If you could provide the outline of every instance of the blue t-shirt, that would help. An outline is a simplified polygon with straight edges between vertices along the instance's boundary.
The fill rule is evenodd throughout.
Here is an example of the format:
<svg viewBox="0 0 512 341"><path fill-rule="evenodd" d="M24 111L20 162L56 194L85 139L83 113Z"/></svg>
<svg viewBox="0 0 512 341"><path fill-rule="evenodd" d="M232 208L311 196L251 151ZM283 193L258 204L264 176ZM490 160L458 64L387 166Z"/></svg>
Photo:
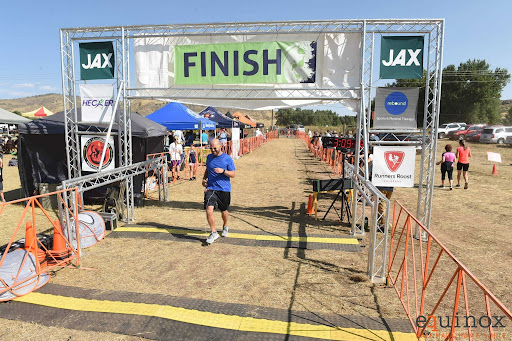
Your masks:
<svg viewBox="0 0 512 341"><path fill-rule="evenodd" d="M208 154L206 162L208 173L208 184L207 189L221 191L230 192L231 190L230 178L224 174L218 174L212 170L215 168L221 168L226 170L231 171L235 170L234 162L230 156L226 153L222 153L222 154L216 157L212 154Z"/></svg>
<svg viewBox="0 0 512 341"><path fill-rule="evenodd" d="M208 134L203 132L201 136L201 140L203 143L207 143L208 141L208 136L209 138Z"/></svg>

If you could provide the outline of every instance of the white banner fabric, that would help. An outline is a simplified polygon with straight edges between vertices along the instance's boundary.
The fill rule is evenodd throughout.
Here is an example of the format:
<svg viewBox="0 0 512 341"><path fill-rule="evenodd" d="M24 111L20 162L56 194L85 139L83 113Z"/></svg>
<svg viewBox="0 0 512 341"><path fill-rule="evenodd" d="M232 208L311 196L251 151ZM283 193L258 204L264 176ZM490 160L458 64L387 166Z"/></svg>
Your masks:
<svg viewBox="0 0 512 341"><path fill-rule="evenodd" d="M374 146L373 161L372 182L375 186L384 187L413 187L414 185L415 166L416 150L414 146Z"/></svg>
<svg viewBox="0 0 512 341"><path fill-rule="evenodd" d="M200 88L204 89L227 88L240 88L244 89L259 88L266 88L275 89L272 93L272 97L283 99L274 100L209 100L192 99L180 100L185 103L213 106L229 107L253 110L265 110L328 103L332 101L314 99L294 100L287 99L289 91L279 89L284 88L306 89L304 97L318 97L318 89L335 89L360 88L361 33L320 34L304 33L304 34L245 35L161 37L157 38L134 38L135 88L154 89L150 92L157 97L159 93L158 89L177 88ZM237 84L228 86L223 84L201 85L183 85L175 86L174 81L174 46L179 45L188 45L211 44L246 42L263 42L266 41L317 41L316 72L315 83L287 84ZM355 111L359 109L359 91L350 90L347 95L344 90L336 90L333 96L350 97L341 101L348 109ZM136 93L139 95L148 94L148 90Z"/></svg>
<svg viewBox="0 0 512 341"><path fill-rule="evenodd" d="M81 135L81 151L82 171L97 172L101 161L101 156L106 138L95 135ZM115 168L114 140L111 136L108 141L107 147L103 163L102 170L110 170Z"/></svg>
<svg viewBox="0 0 512 341"><path fill-rule="evenodd" d="M110 123L113 112L114 102L114 88L112 84L80 84L81 108L81 122L88 123Z"/></svg>
<svg viewBox="0 0 512 341"><path fill-rule="evenodd" d="M232 146L232 152L231 156L233 159L237 159L239 158L238 153L239 155L240 143L240 128L236 127L238 128L232 128L231 132Z"/></svg>

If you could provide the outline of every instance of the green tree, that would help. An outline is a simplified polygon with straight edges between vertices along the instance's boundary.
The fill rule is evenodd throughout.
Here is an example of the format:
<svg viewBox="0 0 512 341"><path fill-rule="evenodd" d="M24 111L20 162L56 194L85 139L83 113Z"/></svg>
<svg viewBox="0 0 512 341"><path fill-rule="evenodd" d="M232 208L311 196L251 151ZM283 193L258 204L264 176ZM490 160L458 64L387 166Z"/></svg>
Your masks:
<svg viewBox="0 0 512 341"><path fill-rule="evenodd" d="M512 126L512 106L508 111L503 120L503 124L508 126Z"/></svg>
<svg viewBox="0 0 512 341"><path fill-rule="evenodd" d="M503 89L510 79L510 75L506 69L498 68L491 70L489 64L484 60L469 60L459 64L458 68L454 65L449 65L443 69L443 77L441 97L440 123L455 122L478 123L496 124L501 122L500 112L500 97ZM424 72L423 78L415 80L397 80L389 86L404 87L420 87L420 94L418 106L418 123L423 122L425 83L426 72Z"/></svg>

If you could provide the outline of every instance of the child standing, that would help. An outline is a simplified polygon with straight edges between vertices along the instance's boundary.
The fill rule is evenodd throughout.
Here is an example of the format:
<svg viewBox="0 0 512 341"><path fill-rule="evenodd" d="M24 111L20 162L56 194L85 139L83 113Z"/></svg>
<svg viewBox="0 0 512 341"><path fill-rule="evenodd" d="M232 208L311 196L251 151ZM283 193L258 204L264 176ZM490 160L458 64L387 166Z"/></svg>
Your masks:
<svg viewBox="0 0 512 341"><path fill-rule="evenodd" d="M450 185L450 190L453 190L453 164L455 160L456 156L452 151L452 147L450 143L445 146L445 151L442 155L442 160L436 163L439 164L437 165L441 164L442 183L440 187L442 188L446 187L444 186L446 175L447 172L448 176L448 177Z"/></svg>

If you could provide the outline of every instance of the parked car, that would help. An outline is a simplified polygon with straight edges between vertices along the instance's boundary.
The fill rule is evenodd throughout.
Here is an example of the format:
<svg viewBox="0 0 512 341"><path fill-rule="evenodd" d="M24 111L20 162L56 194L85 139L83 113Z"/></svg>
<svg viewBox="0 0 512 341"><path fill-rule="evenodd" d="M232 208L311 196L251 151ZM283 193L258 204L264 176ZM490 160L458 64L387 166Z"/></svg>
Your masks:
<svg viewBox="0 0 512 341"><path fill-rule="evenodd" d="M466 136L466 140L469 141L474 142L478 142L481 136L482 131L487 127L483 127L480 129L478 129L472 132L467 134Z"/></svg>
<svg viewBox="0 0 512 341"><path fill-rule="evenodd" d="M459 128L459 130L455 130L448 132L447 137L451 140L456 140L465 139L467 135L474 132L478 130L481 132L485 126L484 124L472 124L474 125L469 125Z"/></svg>
<svg viewBox="0 0 512 341"><path fill-rule="evenodd" d="M295 135L296 131L305 132L305 129L303 125L297 124L293 124L288 126L287 126L281 129L281 134L286 134L287 130L290 129L290 132Z"/></svg>
<svg viewBox="0 0 512 341"><path fill-rule="evenodd" d="M483 143L493 143L504 144L507 139L507 137L512 136L512 126L502 127L504 126L492 126L490 127L486 127L482 132L479 141Z"/></svg>
<svg viewBox="0 0 512 341"><path fill-rule="evenodd" d="M448 124L443 124L439 126L439 128L437 132L438 136L438 138L442 139L443 138L451 131L458 130L462 127L466 127L466 123L446 123Z"/></svg>
<svg viewBox="0 0 512 341"><path fill-rule="evenodd" d="M508 136L506 140L505 141L506 144L511 144L512 146L512 136Z"/></svg>

